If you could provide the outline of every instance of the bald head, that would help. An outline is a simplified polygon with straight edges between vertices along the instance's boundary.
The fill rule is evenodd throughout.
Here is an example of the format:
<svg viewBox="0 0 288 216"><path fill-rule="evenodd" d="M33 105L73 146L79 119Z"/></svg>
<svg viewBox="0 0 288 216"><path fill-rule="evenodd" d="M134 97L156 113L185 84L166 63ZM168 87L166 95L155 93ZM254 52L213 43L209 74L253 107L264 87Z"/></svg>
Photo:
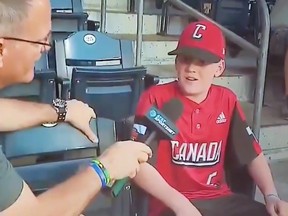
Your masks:
<svg viewBox="0 0 288 216"><path fill-rule="evenodd" d="M44 47L41 43L48 43L51 29L51 13L50 0L0 0L0 88L3 87L14 84L31 82L34 75L34 68L35 62L40 58L43 51L47 51L47 47ZM17 59L17 64L15 64L15 59Z"/></svg>
<svg viewBox="0 0 288 216"><path fill-rule="evenodd" d="M28 17L29 9L33 0L0 0L0 37L6 36L10 36L18 33L15 31L17 30L19 34L19 27L21 27L21 25L22 21L26 19Z"/></svg>

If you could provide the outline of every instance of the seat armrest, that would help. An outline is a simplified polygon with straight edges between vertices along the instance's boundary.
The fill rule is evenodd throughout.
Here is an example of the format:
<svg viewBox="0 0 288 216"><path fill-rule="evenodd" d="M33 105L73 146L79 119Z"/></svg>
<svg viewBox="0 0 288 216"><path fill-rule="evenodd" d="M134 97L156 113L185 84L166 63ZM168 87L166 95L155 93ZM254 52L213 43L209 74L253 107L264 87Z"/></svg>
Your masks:
<svg viewBox="0 0 288 216"><path fill-rule="evenodd" d="M160 80L159 76L154 75L150 74L146 74L144 80L145 89L147 89L152 86L155 85L157 85L158 84Z"/></svg>
<svg viewBox="0 0 288 216"><path fill-rule="evenodd" d="M87 30L90 31L98 31L100 27L100 22L99 21L87 20Z"/></svg>
<svg viewBox="0 0 288 216"><path fill-rule="evenodd" d="M58 77L57 76L56 81L58 87L57 90L58 88L57 96L62 99L68 100L70 97L70 93L71 83L69 79L67 78Z"/></svg>

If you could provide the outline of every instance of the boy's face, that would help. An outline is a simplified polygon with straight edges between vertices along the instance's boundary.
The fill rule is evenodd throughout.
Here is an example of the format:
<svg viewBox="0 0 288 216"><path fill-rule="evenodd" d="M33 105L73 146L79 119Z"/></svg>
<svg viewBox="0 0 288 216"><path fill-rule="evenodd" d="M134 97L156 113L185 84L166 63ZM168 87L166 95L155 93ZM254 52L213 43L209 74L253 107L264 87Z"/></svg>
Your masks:
<svg viewBox="0 0 288 216"><path fill-rule="evenodd" d="M223 72L225 68L225 64L224 59L217 63L208 63L201 60L186 56L182 55L178 55L176 58L175 65L177 73L179 85L183 92L185 96L193 100L196 102L200 102L206 98L209 89L213 82L214 77L219 77Z"/></svg>

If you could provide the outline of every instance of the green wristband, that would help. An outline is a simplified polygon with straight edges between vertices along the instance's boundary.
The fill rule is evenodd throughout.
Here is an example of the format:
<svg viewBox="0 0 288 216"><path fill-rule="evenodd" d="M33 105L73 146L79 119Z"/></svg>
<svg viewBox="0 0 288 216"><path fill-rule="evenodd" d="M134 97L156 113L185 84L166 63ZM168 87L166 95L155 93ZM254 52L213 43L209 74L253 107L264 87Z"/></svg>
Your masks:
<svg viewBox="0 0 288 216"><path fill-rule="evenodd" d="M105 176L106 181L106 185L109 187L111 187L110 182L111 184L111 179L110 175L108 171L104 166L98 159L93 159L95 160L91 160L98 165L103 172Z"/></svg>

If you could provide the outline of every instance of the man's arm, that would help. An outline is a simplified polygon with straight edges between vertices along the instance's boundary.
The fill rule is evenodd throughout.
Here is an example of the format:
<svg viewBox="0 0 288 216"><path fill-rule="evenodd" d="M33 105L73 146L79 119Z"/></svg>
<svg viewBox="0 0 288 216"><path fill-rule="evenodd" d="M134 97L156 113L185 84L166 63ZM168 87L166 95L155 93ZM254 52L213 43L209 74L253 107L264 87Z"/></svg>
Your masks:
<svg viewBox="0 0 288 216"><path fill-rule="evenodd" d="M1 115L0 128L0 132L6 132L25 129L26 128L33 127L39 125L43 123L56 122L58 118L58 115L55 109L49 104L44 104L33 102L29 102L12 99L0 99L0 111ZM67 112L66 116L65 121L68 122L73 126L81 131L93 142L97 142L98 139L92 130L91 130L89 122L90 122L91 118L97 118L94 110L87 105L80 101L76 100L68 100L67 103Z"/></svg>
<svg viewBox="0 0 288 216"><path fill-rule="evenodd" d="M89 167L77 175L69 179L65 182L46 192L37 197L35 197L29 187L25 183L22 192L20 196L14 204L6 210L0 213L1 216L12 216L16 215L31 216L50 216L55 215L72 216L76 216L80 215L85 208L94 197L101 189L101 182L99 177L92 168Z"/></svg>
<svg viewBox="0 0 288 216"><path fill-rule="evenodd" d="M21 193L17 201L4 211L0 213L1 216L13 216L17 215L26 216L53 216L57 215L70 216L78 216L85 208L95 196L101 188L101 181L98 175L92 167L87 167L76 175L53 188L36 197L34 195L25 183ZM128 176L133 177L139 168L139 163L143 163L147 161L149 156L151 156L151 149L144 144L130 141L126 141L124 142L118 142L107 149L99 158L99 159L108 171L112 180L121 179Z"/></svg>
<svg viewBox="0 0 288 216"><path fill-rule="evenodd" d="M193 210L195 211L195 215L198 215L198 211L190 202L186 197L169 185L154 167L147 163L140 165L140 170L137 174L136 176L133 180L136 184L148 193L150 194L161 201L168 207L176 213L181 211L188 206L189 206L191 210L191 214L193 214ZM173 197L173 199L170 198Z"/></svg>
<svg viewBox="0 0 288 216"><path fill-rule="evenodd" d="M82 211L85 207L85 206L101 188L101 181L93 168L89 167L64 183L44 193L36 198L30 189L17 173L16 173L11 164L0 151L0 193L6 196L0 196L0 212L3 211L0 215L8 216L17 215L31 216L36 215L42 216L55 215L80 215L76 212ZM69 208L66 206L75 206L75 208ZM105 156L103 159L105 163ZM113 174L113 167L112 169L112 176ZM109 164L106 164L109 168ZM79 199L78 202L75 200Z"/></svg>
<svg viewBox="0 0 288 216"><path fill-rule="evenodd" d="M22 101L14 99L0 99L0 114L1 112L0 131L2 132L13 131L23 129L34 126L39 125L46 122L55 122L58 116L55 110L51 105L31 102Z"/></svg>

